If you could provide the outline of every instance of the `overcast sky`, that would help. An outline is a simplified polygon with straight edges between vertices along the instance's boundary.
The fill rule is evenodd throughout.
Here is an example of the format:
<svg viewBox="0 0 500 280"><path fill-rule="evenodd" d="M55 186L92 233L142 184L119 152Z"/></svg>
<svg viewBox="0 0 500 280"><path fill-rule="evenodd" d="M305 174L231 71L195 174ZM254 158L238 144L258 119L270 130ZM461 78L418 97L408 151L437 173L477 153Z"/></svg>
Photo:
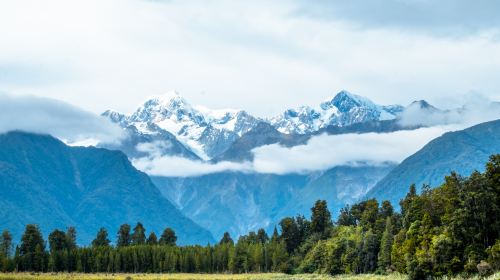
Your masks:
<svg viewBox="0 0 500 280"><path fill-rule="evenodd" d="M15 94L29 94L60 99L96 113L111 108L130 113L148 96L176 90L192 103L215 108L242 108L259 116L275 115L286 108L305 104L314 105L343 89L368 97L381 104L399 103L404 105L416 99L425 99L442 108L456 106L478 95L494 100L500 100L500 16L500 1L423 0L279 1L174 1L148 0L72 1L2 0L0 4L0 92Z"/></svg>

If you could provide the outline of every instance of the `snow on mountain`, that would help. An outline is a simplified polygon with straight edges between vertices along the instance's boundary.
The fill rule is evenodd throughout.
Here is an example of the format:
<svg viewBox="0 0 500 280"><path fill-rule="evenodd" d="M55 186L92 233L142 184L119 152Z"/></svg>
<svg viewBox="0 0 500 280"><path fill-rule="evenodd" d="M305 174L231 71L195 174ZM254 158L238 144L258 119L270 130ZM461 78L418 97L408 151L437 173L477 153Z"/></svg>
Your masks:
<svg viewBox="0 0 500 280"><path fill-rule="evenodd" d="M283 134L300 135L309 135L327 127L346 127L356 124L400 119L406 111L416 107L432 110L436 108L424 101L417 101L405 107L398 105L389 105L385 106L376 104L367 98L343 90L315 107L303 106L293 109L289 109L275 117L264 120L255 117L242 110L232 109L213 110L200 106L192 106L180 95L175 91L149 98L134 112L129 116L110 110L102 114L129 131L136 131L140 136L135 139L152 139L156 141L169 133L190 151L203 160L213 159L230 149L235 142L260 123L267 123ZM168 141L173 141L170 135ZM189 154L183 150L182 154Z"/></svg>
<svg viewBox="0 0 500 280"><path fill-rule="evenodd" d="M119 124L123 124L125 123L127 118L126 115L125 115L113 110L106 110L105 112L101 114L102 116L107 117L113 122Z"/></svg>
<svg viewBox="0 0 500 280"><path fill-rule="evenodd" d="M322 128L330 125L339 126L346 126L351 124L377 120L388 120L395 119L404 110L403 106L397 105L381 106L364 97L350 93L344 90L337 93L334 97L323 102L317 108L312 108L307 106L303 106L296 109L289 109L280 115L268 120L278 131L288 134L305 134L314 132Z"/></svg>
<svg viewBox="0 0 500 280"><path fill-rule="evenodd" d="M182 143L202 159L207 160L226 150L234 141L254 127L258 121L258 119L241 110L230 109L224 110L212 110L202 107L196 107L192 106L181 96L177 92L173 91L163 95L151 97L131 115L127 116L109 110L102 114L108 117L113 121L120 124L123 127L133 126L142 134L149 135L155 135L163 131L171 133Z"/></svg>

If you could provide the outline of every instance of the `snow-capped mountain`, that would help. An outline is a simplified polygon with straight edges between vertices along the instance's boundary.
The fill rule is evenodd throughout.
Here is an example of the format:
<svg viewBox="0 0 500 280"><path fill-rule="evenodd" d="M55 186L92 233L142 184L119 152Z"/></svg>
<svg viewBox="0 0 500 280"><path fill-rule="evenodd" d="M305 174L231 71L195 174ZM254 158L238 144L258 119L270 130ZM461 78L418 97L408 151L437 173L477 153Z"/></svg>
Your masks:
<svg viewBox="0 0 500 280"><path fill-rule="evenodd" d="M207 160L226 150L233 142L256 125L259 120L242 110L226 109L228 110L211 110L206 108L191 106L184 98L174 91L158 96L153 97L149 99L132 114L128 116L109 110L102 115L109 117L114 122L119 124L123 127L135 127L139 133L146 135L156 135L164 132L168 132L174 135L184 145L202 159Z"/></svg>
<svg viewBox="0 0 500 280"><path fill-rule="evenodd" d="M334 129L342 129L338 133L376 131L381 123L387 124L397 130L403 128L398 125L405 116L404 121L416 119L411 112L416 111L419 115L422 110L441 111L424 101L417 101L406 107L399 105L379 105L366 98L343 90L331 98L321 103L316 107L302 106L295 109L289 109L278 116L266 119L257 118L242 110L229 109L219 110L213 110L200 106L192 106L181 96L175 91L147 99L137 110L130 115L125 115L115 111L109 110L102 114L127 130L129 134L134 134L131 141L125 142L131 147L117 149L129 151L128 155L133 158L144 153L143 151L131 152L137 148L130 145L140 146L143 140L148 143L153 141L156 147L161 147L161 155L189 156L204 160L217 160L226 159L228 150L232 154L238 154L242 146L252 149L256 146L275 143L279 139L284 139L291 143L303 143L309 136ZM267 133L258 132L252 134L251 141L245 135L251 130L268 126ZM364 124L372 124L371 128L356 127ZM407 127L416 128L411 122ZM249 149L245 154L252 153ZM161 144L163 138L165 143Z"/></svg>
<svg viewBox="0 0 500 280"><path fill-rule="evenodd" d="M344 90L336 94L333 98L321 103L318 107L314 108L306 106L302 106L296 109L289 109L280 115L268 120L278 131L288 134L306 134L311 133L328 126L347 126L355 123L359 123L369 121L388 120L395 119L404 110L403 106L397 105L381 106L364 97L359 96Z"/></svg>

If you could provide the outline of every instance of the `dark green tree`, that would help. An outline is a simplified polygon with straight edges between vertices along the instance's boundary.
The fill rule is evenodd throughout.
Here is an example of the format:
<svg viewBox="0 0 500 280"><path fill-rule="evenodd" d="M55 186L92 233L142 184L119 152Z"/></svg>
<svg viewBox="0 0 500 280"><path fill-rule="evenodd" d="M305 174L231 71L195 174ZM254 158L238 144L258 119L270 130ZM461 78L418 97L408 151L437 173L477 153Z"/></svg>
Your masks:
<svg viewBox="0 0 500 280"><path fill-rule="evenodd" d="M351 212L350 208L347 204L347 206L341 209L340 212L338 219L336 224L340 226L355 226L356 224L356 220L354 216Z"/></svg>
<svg viewBox="0 0 500 280"><path fill-rule="evenodd" d="M220 244L234 244L234 242L229 233L227 232L225 232L222 238L219 243Z"/></svg>
<svg viewBox="0 0 500 280"><path fill-rule="evenodd" d="M142 245L146 243L146 238L145 231L146 231L143 225L139 222L138 222L135 227L134 226L133 233L131 239L131 244L134 245Z"/></svg>
<svg viewBox="0 0 500 280"><path fill-rule="evenodd" d="M298 226L294 218L286 217L288 218L285 218L280 221L281 233L281 238L285 243L288 254L294 252L296 248L300 245L301 241L301 234Z"/></svg>
<svg viewBox="0 0 500 280"><path fill-rule="evenodd" d="M67 248L66 239L66 234L62 231L56 229L53 232L49 234L49 239L48 237L50 250L52 252L61 251Z"/></svg>
<svg viewBox="0 0 500 280"><path fill-rule="evenodd" d="M106 229L102 227L103 228L100 228L96 235L96 237L92 242L92 246L95 247L109 247L110 243L110 241L108 238L108 233Z"/></svg>
<svg viewBox="0 0 500 280"><path fill-rule="evenodd" d="M66 252L67 246L66 234L62 231L56 229L51 233L49 235L49 239L50 255L48 267L50 271L62 271L66 267L65 263L67 260L67 250Z"/></svg>
<svg viewBox="0 0 500 280"><path fill-rule="evenodd" d="M266 232L262 227L261 229L259 229L257 233L258 239L261 244L265 244L269 239L269 238Z"/></svg>
<svg viewBox="0 0 500 280"><path fill-rule="evenodd" d="M390 268L391 264L391 256L393 241L394 240L393 233L392 220L390 216L387 216L386 219L385 229L382 236L379 254L378 255L378 266L380 270L384 272Z"/></svg>
<svg viewBox="0 0 500 280"><path fill-rule="evenodd" d="M12 248L12 236L8 230L4 230L2 233L2 235L0 237L0 255L2 255L6 257L10 257L11 256Z"/></svg>
<svg viewBox="0 0 500 280"><path fill-rule="evenodd" d="M318 233L325 234L332 226L331 216L330 212L327 207L327 202L324 200L318 200L315 204L311 209L312 213L311 218L311 231L314 233Z"/></svg>
<svg viewBox="0 0 500 280"><path fill-rule="evenodd" d="M277 240L281 237L280 236L278 232L276 225L273 230L273 233L271 237L271 241L279 241Z"/></svg>
<svg viewBox="0 0 500 280"><path fill-rule="evenodd" d="M382 205L380 211L380 215L384 220L388 217L392 216L394 213L394 209L390 202L386 200L382 202Z"/></svg>
<svg viewBox="0 0 500 280"><path fill-rule="evenodd" d="M21 242L19 252L19 257L21 261L22 270L29 271L43 271L45 268L45 241L44 241L40 230L38 226L33 224L28 224L26 227L21 239Z"/></svg>
<svg viewBox="0 0 500 280"><path fill-rule="evenodd" d="M68 249L75 249L77 246L77 240L76 242L77 235L75 227L68 227L66 233L66 245Z"/></svg>
<svg viewBox="0 0 500 280"><path fill-rule="evenodd" d="M131 242L130 229L131 229L130 225L126 224L122 224L117 234L117 241L116 245L119 247L129 246Z"/></svg>
<svg viewBox="0 0 500 280"><path fill-rule="evenodd" d="M166 228L163 232L160 238L159 243L161 245L165 245L176 246L177 237L174 231L170 228Z"/></svg>
<svg viewBox="0 0 500 280"><path fill-rule="evenodd" d="M158 240L156 234L153 232L151 232L147 239L146 243L149 245L158 245Z"/></svg>

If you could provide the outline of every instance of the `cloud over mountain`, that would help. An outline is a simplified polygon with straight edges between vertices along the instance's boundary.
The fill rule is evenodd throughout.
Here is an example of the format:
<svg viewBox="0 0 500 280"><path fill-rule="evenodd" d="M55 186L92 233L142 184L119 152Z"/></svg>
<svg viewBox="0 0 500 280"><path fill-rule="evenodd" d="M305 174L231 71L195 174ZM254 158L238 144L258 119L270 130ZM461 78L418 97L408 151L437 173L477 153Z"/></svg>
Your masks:
<svg viewBox="0 0 500 280"><path fill-rule="evenodd" d="M30 132L49 134L61 139L70 144L94 144L98 142L110 142L119 141L123 135L123 130L118 126L114 124L107 119L96 115L64 102L53 99L26 95L20 96L16 95L0 94L0 111L2 115L0 119L0 132L5 132L15 130L20 130Z"/></svg>
<svg viewBox="0 0 500 280"><path fill-rule="evenodd" d="M137 168L149 174L159 176L187 177L227 171L251 172L277 174L302 173L324 170L337 166L355 166L361 162L373 165L378 165L390 162L399 162L421 148L431 140L450 130L454 130L455 126L439 126L441 127L422 128L415 130L386 133L347 134L339 135L320 135L311 138L306 145L300 145L289 148L274 144L259 147L253 150L255 160L239 163L226 161L213 164L179 157L163 156L153 153L153 156L136 159L132 162Z"/></svg>

